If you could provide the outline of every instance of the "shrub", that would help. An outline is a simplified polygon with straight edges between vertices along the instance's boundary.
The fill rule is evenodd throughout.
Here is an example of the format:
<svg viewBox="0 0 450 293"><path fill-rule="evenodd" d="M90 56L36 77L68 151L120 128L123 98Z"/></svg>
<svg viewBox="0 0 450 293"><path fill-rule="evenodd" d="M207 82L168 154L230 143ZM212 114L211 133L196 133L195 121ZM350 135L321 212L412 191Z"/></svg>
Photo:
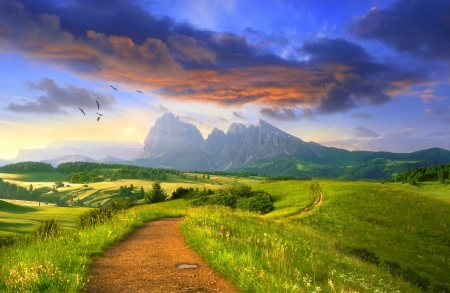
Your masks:
<svg viewBox="0 0 450 293"><path fill-rule="evenodd" d="M114 200L112 201L112 205L113 209L120 210L124 210L129 208L132 207L133 203L132 202L129 198L119 198L121 199Z"/></svg>
<svg viewBox="0 0 450 293"><path fill-rule="evenodd" d="M247 198L242 198L238 200L236 207L240 209L258 213L263 214L265 214L271 212L274 208L270 194L267 193L262 191L258 191L254 196Z"/></svg>
<svg viewBox="0 0 450 293"><path fill-rule="evenodd" d="M45 237L54 236L60 233L61 229L61 227L58 222L54 219L46 219L40 226L36 232L36 236L44 238Z"/></svg>
<svg viewBox="0 0 450 293"><path fill-rule="evenodd" d="M238 196L227 191L221 191L218 195L214 196L213 201L213 203L224 206L226 206L234 208L236 207L237 201L239 197Z"/></svg>
<svg viewBox="0 0 450 293"><path fill-rule="evenodd" d="M170 198L175 199L184 198L188 196L190 192L191 191L187 188L179 187L174 191L172 193L172 197Z"/></svg>
<svg viewBox="0 0 450 293"><path fill-rule="evenodd" d="M113 215L113 211L111 208L103 207L102 208L96 209L84 214L79 218L78 223L79 228L82 229L109 221Z"/></svg>
<svg viewBox="0 0 450 293"><path fill-rule="evenodd" d="M197 206L195 207L204 206L212 203L209 196L202 196L194 200L190 203L193 206Z"/></svg>

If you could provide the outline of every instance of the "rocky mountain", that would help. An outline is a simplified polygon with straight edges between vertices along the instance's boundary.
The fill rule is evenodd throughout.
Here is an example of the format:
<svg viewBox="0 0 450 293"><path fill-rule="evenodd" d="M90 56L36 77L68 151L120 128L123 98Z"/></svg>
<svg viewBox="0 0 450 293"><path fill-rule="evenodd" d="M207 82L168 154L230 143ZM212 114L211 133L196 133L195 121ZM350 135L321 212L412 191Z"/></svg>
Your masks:
<svg viewBox="0 0 450 293"><path fill-rule="evenodd" d="M199 130L193 125L181 121L170 112L157 119L155 124L150 130L144 142L144 152L141 157L147 159L149 163L154 166L175 168L185 170L228 170L240 168L263 161L272 160L298 155L306 157L322 157L326 148L318 144L310 142L305 142L271 125L261 119L256 126L252 125L248 127L243 124L237 123L232 123L226 133L215 127L205 141Z"/></svg>
<svg viewBox="0 0 450 293"><path fill-rule="evenodd" d="M135 164L146 166L172 168L182 170L234 170L247 171L274 176L319 177L336 177L349 178L349 168L366 175L362 178L375 178L397 172L409 166L415 166L439 164L450 162L450 151L437 148L411 153L399 153L360 151L351 151L323 146L313 142L306 142L283 131L262 120L256 125L247 126L239 123L233 123L226 132L215 128L205 140L196 126L181 121L170 112L157 119L155 124L150 130L144 142L144 152L140 159L134 161ZM385 162L382 167L379 162Z"/></svg>
<svg viewBox="0 0 450 293"><path fill-rule="evenodd" d="M20 149L18 156L11 161L15 162L32 161L57 161L64 162L60 159L65 157L71 161L71 156L76 156L87 157L94 160L100 160L109 156L124 160L131 160L140 156L143 150L143 145L137 142L119 141L101 141L79 140L64 140L51 143L44 148L28 149Z"/></svg>

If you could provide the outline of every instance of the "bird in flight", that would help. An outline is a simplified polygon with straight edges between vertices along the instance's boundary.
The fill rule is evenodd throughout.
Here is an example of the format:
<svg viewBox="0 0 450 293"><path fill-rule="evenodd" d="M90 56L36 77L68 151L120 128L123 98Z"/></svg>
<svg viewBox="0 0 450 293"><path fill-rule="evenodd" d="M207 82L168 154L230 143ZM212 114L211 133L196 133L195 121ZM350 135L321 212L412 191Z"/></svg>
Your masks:
<svg viewBox="0 0 450 293"><path fill-rule="evenodd" d="M99 116L103 116L103 115L97 112L96 112Z"/></svg>
<svg viewBox="0 0 450 293"><path fill-rule="evenodd" d="M85 112L80 108L79 109L85 116Z"/></svg>
<svg viewBox="0 0 450 293"><path fill-rule="evenodd" d="M97 119L98 122L100 119L100 115Z"/></svg>
<svg viewBox="0 0 450 293"><path fill-rule="evenodd" d="M113 87L115 86L109 85L115 90L117 90L117 88Z"/></svg>
<svg viewBox="0 0 450 293"><path fill-rule="evenodd" d="M144 93L142 91L138 90L136 90L136 92L140 93Z"/></svg>
<svg viewBox="0 0 450 293"><path fill-rule="evenodd" d="M96 101L98 108L99 110L99 105L98 101Z"/></svg>

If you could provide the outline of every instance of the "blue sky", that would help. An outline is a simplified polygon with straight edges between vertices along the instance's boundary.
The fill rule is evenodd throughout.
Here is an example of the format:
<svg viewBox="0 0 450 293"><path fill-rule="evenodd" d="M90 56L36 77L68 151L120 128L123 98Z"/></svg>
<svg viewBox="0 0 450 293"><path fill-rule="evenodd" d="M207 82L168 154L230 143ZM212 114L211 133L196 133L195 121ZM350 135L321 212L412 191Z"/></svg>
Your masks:
<svg viewBox="0 0 450 293"><path fill-rule="evenodd" d="M56 140L78 139L142 141L157 118L166 112L172 112L186 122L195 124L206 138L214 127L225 130L234 122L254 125L260 118L304 140L354 150L409 152L432 147L450 148L450 2L446 0L298 1L128 0L93 1L85 0L47 1L41 0L0 0L0 152L0 158L10 159L16 156L19 149L43 147ZM99 111L104 115L96 122ZM98 111L95 100L102 106Z"/></svg>

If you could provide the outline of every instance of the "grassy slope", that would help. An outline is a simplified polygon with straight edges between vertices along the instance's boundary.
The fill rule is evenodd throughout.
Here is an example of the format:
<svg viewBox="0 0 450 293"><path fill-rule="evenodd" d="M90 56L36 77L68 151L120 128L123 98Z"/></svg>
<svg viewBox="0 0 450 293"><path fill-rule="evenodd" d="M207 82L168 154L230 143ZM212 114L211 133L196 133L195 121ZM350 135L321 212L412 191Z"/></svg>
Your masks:
<svg viewBox="0 0 450 293"><path fill-rule="evenodd" d="M334 292L328 280L332 280L335 291L382 292L421 292L402 277L393 277L385 267L366 262L349 254L351 248L365 249L378 257L381 264L385 261L398 263L404 271L409 268L417 275L428 279L435 285L450 286L450 237L448 233L450 225L450 205L442 201L428 196L429 192L426 188L411 189L408 185L326 181L315 182L281 181L268 182L255 186L273 193L277 199L275 211L263 217L241 213L232 213L224 209L193 209L189 211L183 227L189 242L217 269L234 281L245 292L263 292L263 287L272 292L313 292L313 286L321 287L322 292ZM324 202L307 215L295 214L311 201L309 187L311 183L319 183L324 193ZM307 278L313 278L309 287ZM284 284L286 288L279 288Z"/></svg>
<svg viewBox="0 0 450 293"><path fill-rule="evenodd" d="M74 207L64 208L52 206L28 206L13 204L0 200L0 235L5 234L26 234L36 230L43 221L54 218L61 224L64 229L71 229L76 228L78 219L80 215L89 211L91 209Z"/></svg>

